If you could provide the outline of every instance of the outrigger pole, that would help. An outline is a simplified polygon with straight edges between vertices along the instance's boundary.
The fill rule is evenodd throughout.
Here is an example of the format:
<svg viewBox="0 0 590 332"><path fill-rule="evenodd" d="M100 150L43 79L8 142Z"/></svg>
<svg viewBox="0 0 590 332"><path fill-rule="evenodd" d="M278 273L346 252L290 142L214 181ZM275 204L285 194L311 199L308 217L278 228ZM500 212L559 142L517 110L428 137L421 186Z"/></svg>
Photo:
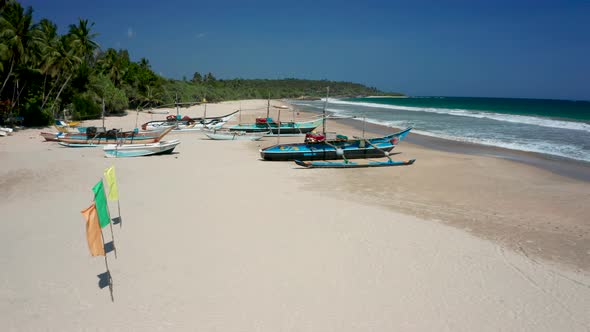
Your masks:
<svg viewBox="0 0 590 332"><path fill-rule="evenodd" d="M326 97L323 110L323 135L325 138L326 134L326 109L328 100L329 92L329 87L328 85L327 90Z"/></svg>

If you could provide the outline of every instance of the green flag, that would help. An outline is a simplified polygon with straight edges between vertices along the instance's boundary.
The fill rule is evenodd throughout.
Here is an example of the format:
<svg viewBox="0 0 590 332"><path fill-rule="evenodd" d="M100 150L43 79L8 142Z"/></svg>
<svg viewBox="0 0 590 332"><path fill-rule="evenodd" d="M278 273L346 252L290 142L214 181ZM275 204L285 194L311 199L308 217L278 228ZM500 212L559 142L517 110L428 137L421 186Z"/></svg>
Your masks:
<svg viewBox="0 0 590 332"><path fill-rule="evenodd" d="M92 189L94 193L94 198L96 206L98 213L100 227L103 228L107 226L110 222L110 217L102 180L102 178Z"/></svg>

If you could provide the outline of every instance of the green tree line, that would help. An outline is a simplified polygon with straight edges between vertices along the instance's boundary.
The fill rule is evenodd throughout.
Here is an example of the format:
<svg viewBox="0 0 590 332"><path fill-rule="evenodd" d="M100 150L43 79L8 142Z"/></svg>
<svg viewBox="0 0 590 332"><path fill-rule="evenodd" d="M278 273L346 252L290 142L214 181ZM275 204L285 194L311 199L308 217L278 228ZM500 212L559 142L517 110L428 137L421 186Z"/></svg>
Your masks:
<svg viewBox="0 0 590 332"><path fill-rule="evenodd" d="M176 100L214 102L228 100L262 98L281 98L320 97L325 95L325 87L330 86L330 96L360 96L383 93L377 89L350 82L335 82L324 80L283 79L277 80L255 79L218 79L211 73L202 74L195 72L191 80L176 80L164 78L154 73L147 59L143 58L135 62L131 60L127 50L102 49L95 40L97 33L92 29L95 24L83 19L68 26L67 33L60 35L56 23L44 18L36 23L33 18L33 8L25 8L16 0L0 0L0 124L20 119L25 126L43 126L64 115L65 109L73 119L83 120L101 117L103 101L107 114L122 114L128 108L146 108L172 103Z"/></svg>

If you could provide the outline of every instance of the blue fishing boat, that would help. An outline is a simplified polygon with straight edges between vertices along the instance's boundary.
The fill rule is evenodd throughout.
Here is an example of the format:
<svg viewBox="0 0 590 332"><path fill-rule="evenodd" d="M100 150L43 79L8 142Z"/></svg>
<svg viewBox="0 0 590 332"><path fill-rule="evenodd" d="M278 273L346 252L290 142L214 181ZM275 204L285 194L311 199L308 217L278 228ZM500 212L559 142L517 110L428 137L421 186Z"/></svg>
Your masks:
<svg viewBox="0 0 590 332"><path fill-rule="evenodd" d="M415 161L415 159L408 160L404 161L395 161L389 158L387 161L370 161L366 163L353 162L348 160L332 162L328 161L305 161L295 160L295 163L300 166L307 168L357 168L380 167L403 166L412 165Z"/></svg>
<svg viewBox="0 0 590 332"><path fill-rule="evenodd" d="M315 120L303 122L283 121L276 122L272 118L266 117L268 118L257 118L255 123L251 124L238 124L227 128L231 131L256 132L269 132L273 135L285 135L300 134L302 135L310 132L317 128L322 123L323 119L321 118Z"/></svg>
<svg viewBox="0 0 590 332"><path fill-rule="evenodd" d="M278 144L260 150L261 159L272 161L288 161L299 160L299 161L370 158L384 157L385 154L390 152L409 133L412 128L410 127L398 132L386 136L374 138L360 138L348 139L347 137L339 135L334 139L326 139L324 135L318 135L308 134L305 139L304 143L298 143Z"/></svg>

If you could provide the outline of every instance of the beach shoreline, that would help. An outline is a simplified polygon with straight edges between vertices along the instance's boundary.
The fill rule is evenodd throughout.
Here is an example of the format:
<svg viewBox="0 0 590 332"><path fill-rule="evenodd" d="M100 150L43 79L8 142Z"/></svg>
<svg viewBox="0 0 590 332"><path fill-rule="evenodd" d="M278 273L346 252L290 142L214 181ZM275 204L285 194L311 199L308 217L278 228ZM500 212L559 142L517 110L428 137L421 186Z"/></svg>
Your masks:
<svg viewBox="0 0 590 332"><path fill-rule="evenodd" d="M413 132L406 138L406 142L419 145L425 148L455 153L474 155L489 156L515 161L550 171L556 174L590 182L590 162L548 154L536 152L519 150L470 142L466 142L425 135ZM367 122L363 124L362 119L348 119L344 118L337 121L357 130L362 130L363 126L368 133L379 136L390 134L392 131L406 129L399 127L391 127L384 125ZM301 112L306 112L312 114L320 114L320 111L313 110L307 107L303 107ZM298 108L302 106L294 104L293 107Z"/></svg>
<svg viewBox="0 0 590 332"><path fill-rule="evenodd" d="M590 228L585 222L585 215L590 215L590 208L580 206L590 197L587 184L590 180L590 164L586 162L536 153L450 140L416 134L411 132L393 152L407 151L407 146L427 158L418 158L414 167L421 168L423 162L432 162L440 165L433 167L424 174L409 173L410 178L401 191L384 185L379 181L369 181L365 186L362 178L356 178L352 188L373 185L380 189L370 191L363 201L369 204L384 206L396 211L431 220L437 220L469 232L477 236L497 242L536 258L545 259L577 269L590 270ZM363 127L367 136L383 136L402 129L345 118L327 121L327 131L351 136L362 136ZM332 188L346 189L340 184L350 180L350 174L340 175L337 170L330 174L338 179L319 189L350 200L359 200L353 195L344 195ZM401 195L413 196L412 200L403 200L393 203L381 197ZM397 160L415 159L411 153L404 152L391 158ZM304 107L298 112L306 116L317 115L321 113ZM527 186L543 188L536 193L526 191ZM280 142L299 142L296 138L282 138ZM446 181L436 177L437 173L448 174ZM420 176L428 176L430 183L424 183ZM570 223L566 228L559 219L565 219ZM563 207L552 207L556 201L563 203ZM546 186L558 191L561 195L548 191ZM412 181L423 186L419 191ZM462 172L469 172L469 177L462 176ZM317 176L314 180L320 182L325 181ZM452 190L450 194L444 194L445 190ZM298 110L298 105L290 105Z"/></svg>
<svg viewBox="0 0 590 332"><path fill-rule="evenodd" d="M349 170L306 170L290 162L261 162L258 149L281 142L302 142L302 137L271 137L258 141L212 141L197 133L171 133L163 139L181 139L181 143L172 155L131 158L105 158L100 148L73 149L42 141L38 129L27 129L0 139L0 182L4 228L0 236L0 262L5 268L0 275L0 322L9 330L77 330L97 326L114 330L198 329L232 331L323 330L327 331L390 330L440 330L450 326L454 331L489 330L581 331L590 327L587 309L590 298L590 226L586 224L590 192L587 182L523 163L487 155L457 153L422 147L411 135L394 149L393 160L417 158L412 166ZM116 166L123 226L114 225L118 258L108 257L114 284L114 304L105 288L97 287L98 276L104 273L104 259L89 255L80 211L92 202L92 189L107 166ZM266 100L246 100L207 105L207 115L218 116L243 108L230 122L253 122L256 117L266 116ZM106 117L107 128L132 129L136 124L166 117L162 115L130 112L125 117ZM350 137L363 135L358 124L329 119L327 131L338 131ZM203 105L179 110L184 116L203 116ZM310 117L308 113L294 111L281 114L283 121ZM367 125L367 136L389 129ZM110 202L112 217L118 214L115 202ZM101 125L101 120L84 121L84 125ZM269 117L277 117L276 108L271 108ZM272 100L272 106L286 103Z"/></svg>

